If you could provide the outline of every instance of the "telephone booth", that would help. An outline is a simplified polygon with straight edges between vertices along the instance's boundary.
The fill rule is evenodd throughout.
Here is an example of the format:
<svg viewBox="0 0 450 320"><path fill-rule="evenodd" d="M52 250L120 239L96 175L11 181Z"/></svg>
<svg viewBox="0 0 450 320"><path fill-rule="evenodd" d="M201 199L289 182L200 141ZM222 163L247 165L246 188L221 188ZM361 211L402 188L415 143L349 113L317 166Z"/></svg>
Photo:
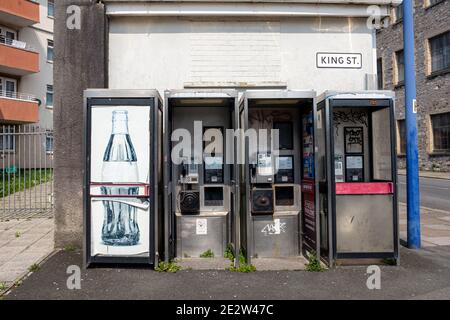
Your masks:
<svg viewBox="0 0 450 320"><path fill-rule="evenodd" d="M83 144L85 164L85 175L83 192L84 198L84 260L85 266L104 263L113 264L133 264L156 265L162 248L162 177L160 170L162 163L162 150L158 146L162 138L162 114L163 110L160 97L156 90L127 90L89 89L84 92L84 140Z"/></svg>
<svg viewBox="0 0 450 320"><path fill-rule="evenodd" d="M320 252L322 259L333 265L339 260L366 258L382 259L389 258L399 261L398 215L396 161L396 139L394 109L394 93L386 91L336 92L327 91L318 98L317 111L317 128L315 137L318 147L317 154L318 166L316 170L319 188Z"/></svg>
<svg viewBox="0 0 450 320"><path fill-rule="evenodd" d="M235 165L234 129L238 128L237 107L237 92L233 90L184 90L169 90L165 92L164 133L164 176L165 194L164 198L165 214L165 257L167 261L175 258L185 267L224 269L230 265L230 261L224 257L226 250L234 250L237 236L238 203L237 199L238 189Z"/></svg>
<svg viewBox="0 0 450 320"><path fill-rule="evenodd" d="M318 240L319 234L316 200L317 188L315 171L316 167L315 144L314 140L316 119L315 106L316 93L312 91L274 90L249 90L244 93L240 102L240 124L243 131L242 149L245 160L241 166L241 207L241 245L248 263L254 264L257 269L273 269L280 265L289 269L298 269L304 267L306 251L318 255L319 244ZM279 263L281 258L283 264Z"/></svg>

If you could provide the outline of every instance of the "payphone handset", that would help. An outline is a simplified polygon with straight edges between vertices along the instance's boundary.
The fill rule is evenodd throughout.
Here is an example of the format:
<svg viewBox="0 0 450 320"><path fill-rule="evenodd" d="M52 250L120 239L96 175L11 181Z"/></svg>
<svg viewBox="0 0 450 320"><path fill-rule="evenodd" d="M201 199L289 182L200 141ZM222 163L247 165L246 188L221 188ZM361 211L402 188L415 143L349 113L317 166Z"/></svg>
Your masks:
<svg viewBox="0 0 450 320"><path fill-rule="evenodd" d="M197 163L196 164L194 160L193 157L189 163L186 158L183 160L180 166L180 174L179 183L182 184L197 184L199 181L199 167Z"/></svg>

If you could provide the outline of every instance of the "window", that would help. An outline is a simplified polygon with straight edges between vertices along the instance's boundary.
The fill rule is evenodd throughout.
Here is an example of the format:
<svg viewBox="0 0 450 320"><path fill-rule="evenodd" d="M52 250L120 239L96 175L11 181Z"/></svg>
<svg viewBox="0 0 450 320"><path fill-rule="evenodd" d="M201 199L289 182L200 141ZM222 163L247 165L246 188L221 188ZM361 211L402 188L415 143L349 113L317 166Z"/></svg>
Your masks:
<svg viewBox="0 0 450 320"><path fill-rule="evenodd" d="M450 152L450 112L441 114L433 115L431 117L432 122L433 138L433 152Z"/></svg>
<svg viewBox="0 0 450 320"><path fill-rule="evenodd" d="M406 125L405 120L399 120L397 121L398 125L398 130L399 148L399 154L406 154Z"/></svg>
<svg viewBox="0 0 450 320"><path fill-rule="evenodd" d="M15 141L14 128L11 126L0 126L0 150L5 151L14 151L15 149Z"/></svg>
<svg viewBox="0 0 450 320"><path fill-rule="evenodd" d="M450 31L432 38L429 41L430 46L431 62L431 72L435 72L443 70L450 68Z"/></svg>
<svg viewBox="0 0 450 320"><path fill-rule="evenodd" d="M46 98L46 107L51 108L53 108L53 85L47 85Z"/></svg>
<svg viewBox="0 0 450 320"><path fill-rule="evenodd" d="M403 19L403 4L400 5L396 7L395 8L395 22L401 22Z"/></svg>
<svg viewBox="0 0 450 320"><path fill-rule="evenodd" d="M15 41L17 37L17 32L14 31L8 28L2 27L0 27L0 43L6 44L8 45L12 45L14 39Z"/></svg>
<svg viewBox="0 0 450 320"><path fill-rule="evenodd" d="M53 40L48 40L47 53L47 61L52 62L53 62L54 54L53 50L54 48L53 44Z"/></svg>
<svg viewBox="0 0 450 320"><path fill-rule="evenodd" d="M54 142L53 133L51 132L47 132L46 137L46 152L49 153L53 153L54 149Z"/></svg>
<svg viewBox="0 0 450 320"><path fill-rule="evenodd" d="M8 97L11 98L15 98L16 96L16 91L17 83L15 79L5 78L0 77L0 96Z"/></svg>
<svg viewBox="0 0 450 320"><path fill-rule="evenodd" d="M383 89L383 68L382 59L380 58L378 59L377 60L377 76L378 88L379 90Z"/></svg>
<svg viewBox="0 0 450 320"><path fill-rule="evenodd" d="M396 83L398 84L402 84L404 81L404 51L402 50L395 52L396 59L397 71L397 76Z"/></svg>
<svg viewBox="0 0 450 320"><path fill-rule="evenodd" d="M48 13L48 17L52 17L53 19L54 15L54 0L48 0L48 7L47 5Z"/></svg>

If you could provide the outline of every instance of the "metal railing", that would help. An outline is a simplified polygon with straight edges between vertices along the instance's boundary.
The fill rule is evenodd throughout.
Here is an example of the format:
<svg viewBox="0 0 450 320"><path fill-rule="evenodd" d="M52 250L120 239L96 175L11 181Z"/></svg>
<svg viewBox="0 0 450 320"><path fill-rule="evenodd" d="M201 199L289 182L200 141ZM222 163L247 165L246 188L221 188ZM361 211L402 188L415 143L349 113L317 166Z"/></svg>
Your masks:
<svg viewBox="0 0 450 320"><path fill-rule="evenodd" d="M20 218L43 217L53 217L53 131L34 125L0 125L0 221Z"/></svg>
<svg viewBox="0 0 450 320"><path fill-rule="evenodd" d="M9 91L0 91L0 97L15 99L21 100L38 102L35 95L25 93Z"/></svg>
<svg viewBox="0 0 450 320"><path fill-rule="evenodd" d="M32 52L37 53L38 51L33 47L29 45L25 42L9 38L6 37L2 35L0 35L0 44L2 44L20 49L23 49Z"/></svg>

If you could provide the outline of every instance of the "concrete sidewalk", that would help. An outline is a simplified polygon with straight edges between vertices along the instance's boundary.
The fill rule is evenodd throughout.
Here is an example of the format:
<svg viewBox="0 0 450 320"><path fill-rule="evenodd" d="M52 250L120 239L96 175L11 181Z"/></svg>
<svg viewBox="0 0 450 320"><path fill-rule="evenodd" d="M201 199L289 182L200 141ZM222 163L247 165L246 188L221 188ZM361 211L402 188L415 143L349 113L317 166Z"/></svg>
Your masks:
<svg viewBox="0 0 450 320"><path fill-rule="evenodd" d="M67 273L68 267L82 266L82 252L70 252L60 251L47 260L40 269L2 298L6 300L39 299L148 299L154 300L163 299L169 300L242 299L285 300L302 299L450 299L450 246L437 246L415 251L401 247L401 266L381 266L381 288L377 290L369 290L366 284L368 279L367 266L347 266L316 273L301 271L260 271L249 273L241 273L226 271L182 270L175 273L160 273L144 268L131 267L127 268L94 268L85 270L81 268L81 289L71 289L67 287L68 278L72 273Z"/></svg>
<svg viewBox="0 0 450 320"><path fill-rule="evenodd" d="M439 179L443 179L450 180L450 172L443 172L425 171L419 171L419 176L421 177ZM398 174L401 175L406 175L406 169L398 169Z"/></svg>
<svg viewBox="0 0 450 320"><path fill-rule="evenodd" d="M14 282L27 274L31 266L40 262L54 250L54 239L53 241L54 222L53 218L32 218L28 219L16 219L0 222L0 292L15 283Z"/></svg>
<svg viewBox="0 0 450 320"><path fill-rule="evenodd" d="M421 233L422 245L423 247L440 246L450 246L450 212L441 211L422 207L421 210ZM407 222L406 213L406 204L400 203L399 206L399 221L400 237L402 241L406 243L407 236L406 231Z"/></svg>

